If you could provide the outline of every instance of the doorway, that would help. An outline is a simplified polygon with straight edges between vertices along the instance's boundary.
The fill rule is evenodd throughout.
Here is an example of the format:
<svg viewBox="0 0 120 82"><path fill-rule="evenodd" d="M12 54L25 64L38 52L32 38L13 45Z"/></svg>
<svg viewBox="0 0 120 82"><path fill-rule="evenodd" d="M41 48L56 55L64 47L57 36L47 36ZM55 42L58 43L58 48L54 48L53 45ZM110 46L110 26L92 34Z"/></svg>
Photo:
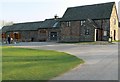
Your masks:
<svg viewBox="0 0 120 82"><path fill-rule="evenodd" d="M20 39L20 33L16 32L14 34L14 39L18 39L16 40Z"/></svg>
<svg viewBox="0 0 120 82"><path fill-rule="evenodd" d="M51 32L50 35L50 40L55 41L57 41L57 32Z"/></svg>
<svg viewBox="0 0 120 82"><path fill-rule="evenodd" d="M102 29L96 29L96 41L102 41L103 31Z"/></svg>
<svg viewBox="0 0 120 82"><path fill-rule="evenodd" d="M116 40L116 30L114 30L114 40Z"/></svg>

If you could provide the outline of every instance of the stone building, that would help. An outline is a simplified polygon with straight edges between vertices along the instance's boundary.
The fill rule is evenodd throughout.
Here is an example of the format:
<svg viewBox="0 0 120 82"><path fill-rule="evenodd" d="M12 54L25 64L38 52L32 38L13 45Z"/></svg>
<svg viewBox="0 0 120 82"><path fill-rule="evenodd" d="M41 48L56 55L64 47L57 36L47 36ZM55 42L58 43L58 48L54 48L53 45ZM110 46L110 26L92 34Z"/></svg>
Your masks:
<svg viewBox="0 0 120 82"><path fill-rule="evenodd" d="M107 41L111 39L114 41L119 39L118 36L118 17L115 2L108 2L110 3L105 3L90 5L81 6L75 7L71 7L66 10L62 18L58 18L56 17L52 19L47 19L43 21L34 22L22 23L14 24L10 26L4 26L2 29L2 36L3 40L6 40L8 34L9 35L15 40L18 41L48 41L67 42L78 42L83 41L81 42L88 41Z"/></svg>
<svg viewBox="0 0 120 82"><path fill-rule="evenodd" d="M37 36L37 31L40 26L42 22L41 21L39 22L34 22L20 23L14 24L10 26L4 26L2 29L3 40L6 40L8 35L10 35L10 37L14 39L16 41L31 41L32 40L37 41L37 37L36 34Z"/></svg>
<svg viewBox="0 0 120 82"><path fill-rule="evenodd" d="M41 26L38 30L38 41L59 41L60 39L60 24L59 20L61 19L46 19L41 25Z"/></svg>
<svg viewBox="0 0 120 82"><path fill-rule="evenodd" d="M11 39L12 37L14 41L19 41L26 42L35 41L33 42L40 41L58 41L59 29L60 25L58 20L60 19L46 19L45 21L31 22L24 23L20 23L14 24L10 26L4 26L2 29L2 40L4 41L6 40L8 35L10 35Z"/></svg>
<svg viewBox="0 0 120 82"><path fill-rule="evenodd" d="M108 3L97 4L91 5L81 6L75 7L71 7L67 9L61 20L61 41L66 42L71 42L88 41L108 41L111 36L112 40L118 40L118 17L115 3L114 2L110 2Z"/></svg>

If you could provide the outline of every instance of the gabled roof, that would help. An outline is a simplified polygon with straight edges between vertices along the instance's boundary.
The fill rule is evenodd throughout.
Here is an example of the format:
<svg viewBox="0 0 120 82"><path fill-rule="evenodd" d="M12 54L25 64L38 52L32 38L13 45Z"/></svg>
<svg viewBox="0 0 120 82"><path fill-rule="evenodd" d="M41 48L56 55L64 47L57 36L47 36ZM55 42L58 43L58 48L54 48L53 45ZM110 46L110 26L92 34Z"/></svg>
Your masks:
<svg viewBox="0 0 120 82"><path fill-rule="evenodd" d="M1 30L3 31L1 32L5 32L8 31L10 26L3 26Z"/></svg>
<svg viewBox="0 0 120 82"><path fill-rule="evenodd" d="M13 27L14 29L11 30L37 30L39 27L40 29L40 27L43 22L44 21L40 21L38 22L34 22L22 23L14 24Z"/></svg>
<svg viewBox="0 0 120 82"><path fill-rule="evenodd" d="M58 19L47 19L44 21L33 22L21 23L17 23L10 26L5 26L2 28L2 32L15 31L19 31L26 30L24 31L31 30L37 30L41 28L56 28L60 27L60 23L59 22L60 18Z"/></svg>
<svg viewBox="0 0 120 82"><path fill-rule="evenodd" d="M5 26L2 28L2 32L13 31L27 30L36 30L41 27L39 26L41 25L43 21L38 21L40 22L33 22L21 23L17 23L10 26Z"/></svg>
<svg viewBox="0 0 120 82"><path fill-rule="evenodd" d="M80 20L89 19L87 18L92 19L109 19L111 15L113 6L115 3L116 2L110 2L108 3L97 4L91 5L81 6L75 7L71 7L67 9L61 20L62 21L76 20Z"/></svg>
<svg viewBox="0 0 120 82"><path fill-rule="evenodd" d="M40 28L56 28L60 27L60 21L59 23L60 19L61 18L53 19L55 18L51 19L47 19L41 24Z"/></svg>

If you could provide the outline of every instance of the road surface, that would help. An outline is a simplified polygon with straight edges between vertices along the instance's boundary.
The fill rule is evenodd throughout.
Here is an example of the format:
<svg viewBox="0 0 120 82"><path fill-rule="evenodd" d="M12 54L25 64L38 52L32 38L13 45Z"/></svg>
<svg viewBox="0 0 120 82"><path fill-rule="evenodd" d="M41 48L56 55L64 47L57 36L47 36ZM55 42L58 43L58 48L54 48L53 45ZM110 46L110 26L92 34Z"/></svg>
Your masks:
<svg viewBox="0 0 120 82"><path fill-rule="evenodd" d="M59 76L52 79L53 80L118 80L118 44L104 45L88 45L74 44L70 44L54 43L46 43L42 42L44 43L23 43L15 44L14 46L34 48L35 49L39 49L56 50L62 52L66 52L74 55L78 57L83 59L85 62L85 64L77 66L77 67Z"/></svg>

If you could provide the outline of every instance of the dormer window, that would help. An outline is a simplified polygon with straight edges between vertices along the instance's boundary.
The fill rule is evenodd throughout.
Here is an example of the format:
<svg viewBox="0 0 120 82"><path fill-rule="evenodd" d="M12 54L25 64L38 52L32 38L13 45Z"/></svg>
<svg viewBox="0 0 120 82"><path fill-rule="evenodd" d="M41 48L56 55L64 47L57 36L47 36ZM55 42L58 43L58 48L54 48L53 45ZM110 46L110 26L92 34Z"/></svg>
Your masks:
<svg viewBox="0 0 120 82"><path fill-rule="evenodd" d="M71 26L71 22L69 20L67 23L67 27L70 27Z"/></svg>
<svg viewBox="0 0 120 82"><path fill-rule="evenodd" d="M57 27L58 23L57 21L53 26L53 27Z"/></svg>

